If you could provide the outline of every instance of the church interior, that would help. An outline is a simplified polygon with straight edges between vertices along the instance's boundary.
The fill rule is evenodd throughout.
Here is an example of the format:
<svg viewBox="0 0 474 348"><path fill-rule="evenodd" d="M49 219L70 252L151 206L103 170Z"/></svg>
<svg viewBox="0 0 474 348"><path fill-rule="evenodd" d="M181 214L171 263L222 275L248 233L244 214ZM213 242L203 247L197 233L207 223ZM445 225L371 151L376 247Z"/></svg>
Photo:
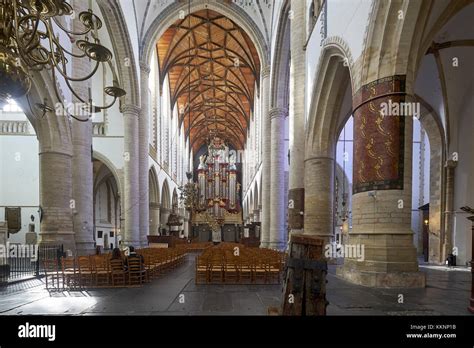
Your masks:
<svg viewBox="0 0 474 348"><path fill-rule="evenodd" d="M474 55L474 0L0 0L0 315L162 315L349 316L472 315L474 311L473 263L474 203L474 117Z"/></svg>

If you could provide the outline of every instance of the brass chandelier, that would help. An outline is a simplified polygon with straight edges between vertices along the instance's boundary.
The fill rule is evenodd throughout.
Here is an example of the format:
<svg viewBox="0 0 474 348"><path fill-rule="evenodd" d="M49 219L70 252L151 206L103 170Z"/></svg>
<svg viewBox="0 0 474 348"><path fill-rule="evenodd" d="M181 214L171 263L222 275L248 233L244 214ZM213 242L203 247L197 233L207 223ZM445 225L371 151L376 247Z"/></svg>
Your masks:
<svg viewBox="0 0 474 348"><path fill-rule="evenodd" d="M102 26L102 21L93 13L91 1L89 1L89 10L78 13L78 19L84 28L80 31L74 31L70 29L74 12L72 7L66 0L0 0L0 103L4 103L8 100L26 96L29 104L28 94L32 84L31 73L35 71L47 70L51 72L55 95L67 115L79 121L88 121L93 114L109 108L121 97L126 94L119 84L112 62L112 52L100 43L98 31ZM109 104L100 106L95 105L92 100L90 89L87 100L75 90L71 83L87 81L95 75L101 63L107 64L112 72L113 80L112 86L108 86L103 89L104 93L114 99ZM70 91L72 96L81 104L86 117L81 117L69 112L57 87L58 78L62 80ZM68 73L68 65L72 59L87 59L92 63L90 72L83 76L73 76ZM45 102L37 103L36 107L44 113L55 110ZM70 41L71 45L69 49L63 45L63 41ZM79 48L74 52L72 44Z"/></svg>
<svg viewBox="0 0 474 348"><path fill-rule="evenodd" d="M186 184L179 187L180 193L180 202L185 209L189 211L194 212L198 207L198 193L197 184L193 183L192 178L192 172L187 172L186 174L188 181Z"/></svg>

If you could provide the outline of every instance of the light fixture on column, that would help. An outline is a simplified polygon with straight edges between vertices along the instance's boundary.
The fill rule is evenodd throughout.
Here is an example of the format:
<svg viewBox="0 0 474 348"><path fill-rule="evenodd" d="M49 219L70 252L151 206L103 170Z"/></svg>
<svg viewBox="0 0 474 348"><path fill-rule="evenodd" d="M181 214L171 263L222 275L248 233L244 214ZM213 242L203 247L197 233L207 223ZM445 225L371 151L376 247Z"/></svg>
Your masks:
<svg viewBox="0 0 474 348"><path fill-rule="evenodd" d="M91 0L89 4L89 10L78 13L78 18L84 28L80 31L70 30L74 12L72 7L66 0L0 0L0 102L20 97L27 96L32 84L31 73L44 70L50 71L53 81L55 96L62 105L66 114L80 121L88 121L92 114L111 107L117 99L125 95L125 91L120 88L116 74L111 62L113 57L111 51L100 43L98 31L102 26L102 21L93 13ZM108 104L101 106L95 105L92 100L90 90L88 100L83 99L70 83L87 81L95 75L101 63L107 63L113 75L113 84L104 88L103 92L114 99ZM82 103L81 110L87 117L79 117L69 112L69 108L63 104L63 98L59 92L57 84L61 80L78 102ZM79 77L70 75L70 64L73 59L86 59L92 63L91 72ZM48 105L44 102L35 105L44 114L53 111L54 107ZM63 42L64 37L71 44L71 48L65 46ZM75 43L80 53L73 52L72 47Z"/></svg>

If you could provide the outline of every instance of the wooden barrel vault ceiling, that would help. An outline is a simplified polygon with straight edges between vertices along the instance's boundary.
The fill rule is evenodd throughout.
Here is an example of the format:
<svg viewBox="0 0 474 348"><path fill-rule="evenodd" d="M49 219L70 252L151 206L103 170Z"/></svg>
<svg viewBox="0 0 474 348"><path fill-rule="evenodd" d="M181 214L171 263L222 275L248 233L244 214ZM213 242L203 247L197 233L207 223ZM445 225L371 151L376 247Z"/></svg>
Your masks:
<svg viewBox="0 0 474 348"><path fill-rule="evenodd" d="M256 48L247 34L231 20L216 12L209 10L202 10L178 20L164 33L157 43L157 53L159 62L161 85L168 74L172 108L177 105L180 125L184 126L186 137L190 136L190 143L195 153L205 144L211 136L218 135L227 141L230 147L243 150L250 118L253 111L255 94L259 81L260 63Z"/></svg>

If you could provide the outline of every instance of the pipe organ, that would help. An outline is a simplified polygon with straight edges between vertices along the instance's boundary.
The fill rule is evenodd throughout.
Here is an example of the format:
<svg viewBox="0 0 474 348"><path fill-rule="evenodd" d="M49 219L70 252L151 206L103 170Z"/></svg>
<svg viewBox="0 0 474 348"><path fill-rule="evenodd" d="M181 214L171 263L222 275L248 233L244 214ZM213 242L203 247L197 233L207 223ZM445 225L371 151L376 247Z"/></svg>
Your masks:
<svg viewBox="0 0 474 348"><path fill-rule="evenodd" d="M239 196L240 185L237 177L238 173L234 156L229 156L229 150L219 137L215 137L208 146L207 154L200 156L200 161L197 171L198 204L193 219L193 224L206 224L218 226L229 224L238 225L242 225L240 197Z"/></svg>

